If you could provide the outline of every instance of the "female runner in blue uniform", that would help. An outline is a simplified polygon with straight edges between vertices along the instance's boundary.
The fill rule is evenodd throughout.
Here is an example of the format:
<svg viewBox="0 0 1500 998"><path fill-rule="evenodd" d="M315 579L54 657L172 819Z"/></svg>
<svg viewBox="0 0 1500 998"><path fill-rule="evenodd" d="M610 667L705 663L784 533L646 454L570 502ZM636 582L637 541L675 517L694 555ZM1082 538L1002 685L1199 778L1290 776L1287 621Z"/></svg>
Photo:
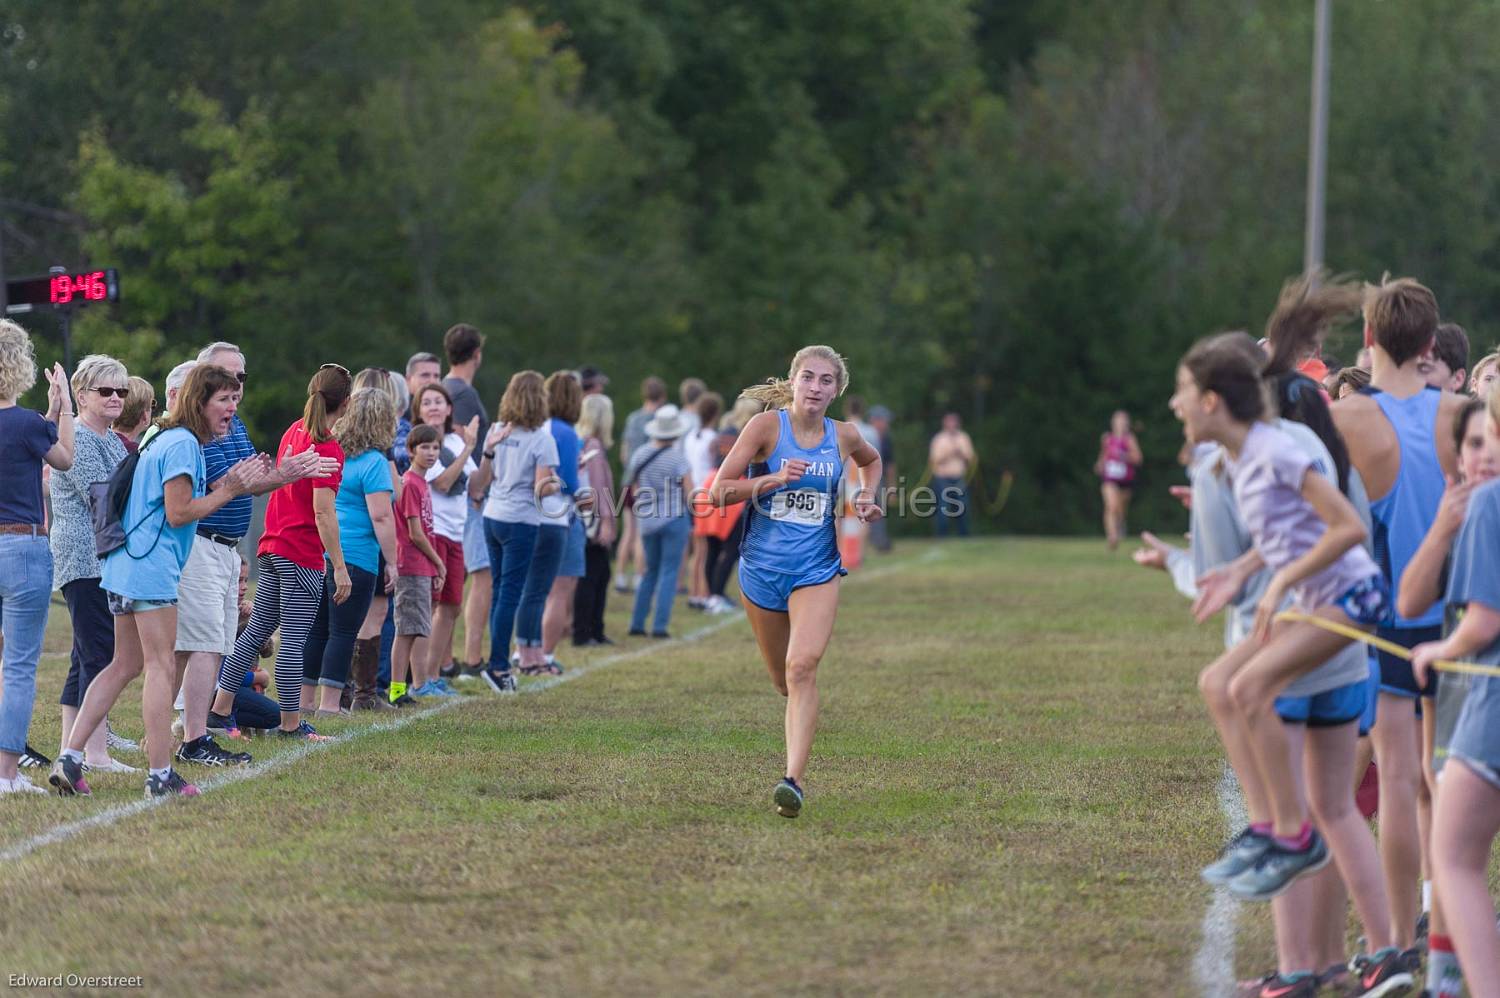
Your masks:
<svg viewBox="0 0 1500 998"><path fill-rule="evenodd" d="M816 669L830 641L838 605L839 580L846 572L840 562L835 517L844 461L853 460L860 482L853 501L856 516L868 523L881 517L875 490L881 478L880 456L853 424L828 418L827 407L848 388L848 372L843 358L828 346L806 346L793 357L788 380L772 379L741 394L769 406L750 420L723 462L710 491L710 500L719 507L748 500L739 572L742 600L774 685L787 700L785 720L787 772L772 794L779 815L797 818L804 800L801 782L809 756L818 712Z"/></svg>

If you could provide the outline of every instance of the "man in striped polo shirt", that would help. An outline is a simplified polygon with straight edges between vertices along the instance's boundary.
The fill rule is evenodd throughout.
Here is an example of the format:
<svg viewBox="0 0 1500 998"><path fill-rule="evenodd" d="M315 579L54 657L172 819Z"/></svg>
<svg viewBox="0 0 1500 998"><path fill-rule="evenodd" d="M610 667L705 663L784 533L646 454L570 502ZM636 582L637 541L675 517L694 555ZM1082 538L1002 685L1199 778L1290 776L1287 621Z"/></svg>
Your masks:
<svg viewBox="0 0 1500 998"><path fill-rule="evenodd" d="M207 730L208 715L223 658L233 652L238 622L239 543L250 531L254 495L264 494L293 481L330 474L322 459L311 450L285 459L255 492L230 500L220 510L198 522L194 542L178 588L177 667L182 670L183 742L177 753L177 760L211 766L249 763L249 753L231 753L218 746ZM229 468L257 452L241 419L235 414L227 434L203 446L207 487L212 491ZM239 379L242 394L246 376L244 356L236 345L218 341L201 350L196 362L224 367Z"/></svg>

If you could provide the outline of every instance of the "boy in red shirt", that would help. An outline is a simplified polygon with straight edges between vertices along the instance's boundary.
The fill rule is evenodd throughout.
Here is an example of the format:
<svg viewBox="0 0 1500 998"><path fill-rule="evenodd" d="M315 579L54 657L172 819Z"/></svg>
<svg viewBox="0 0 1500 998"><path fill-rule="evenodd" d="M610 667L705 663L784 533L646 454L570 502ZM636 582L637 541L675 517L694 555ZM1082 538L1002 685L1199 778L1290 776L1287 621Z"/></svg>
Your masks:
<svg viewBox="0 0 1500 998"><path fill-rule="evenodd" d="M397 506L397 580L395 592L395 640L393 648L390 700L401 707L415 703L414 695L457 695L445 686L441 687L430 677L417 675L418 665L426 656L413 657L414 643L430 634L434 591L442 591L447 567L432 543L433 516L430 491L425 476L440 454L440 434L436 428L423 424L413 428L406 441L412 463L403 478L402 494ZM406 678L409 668L412 673L411 694L407 692Z"/></svg>

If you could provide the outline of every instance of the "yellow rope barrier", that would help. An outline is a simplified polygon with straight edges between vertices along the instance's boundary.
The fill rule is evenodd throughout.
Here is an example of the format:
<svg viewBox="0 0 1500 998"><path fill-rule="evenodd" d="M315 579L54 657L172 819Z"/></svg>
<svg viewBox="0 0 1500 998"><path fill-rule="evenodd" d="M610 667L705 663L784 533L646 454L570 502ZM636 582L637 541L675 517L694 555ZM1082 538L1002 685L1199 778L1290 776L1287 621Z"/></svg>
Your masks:
<svg viewBox="0 0 1500 998"><path fill-rule="evenodd" d="M1291 611L1276 614L1275 621L1308 623L1344 637L1370 645L1409 662L1413 656L1409 649L1356 628L1317 616ZM1430 667L1439 671L1485 676L1500 677L1500 667L1453 661L1436 661Z"/></svg>

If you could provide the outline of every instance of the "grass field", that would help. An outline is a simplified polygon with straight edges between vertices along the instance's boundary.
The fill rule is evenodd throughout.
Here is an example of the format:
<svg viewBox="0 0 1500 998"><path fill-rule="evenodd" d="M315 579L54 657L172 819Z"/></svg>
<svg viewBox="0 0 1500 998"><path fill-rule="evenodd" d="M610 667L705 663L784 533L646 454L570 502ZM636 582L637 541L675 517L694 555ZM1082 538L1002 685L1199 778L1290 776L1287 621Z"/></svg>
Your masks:
<svg viewBox="0 0 1500 998"><path fill-rule="evenodd" d="M568 681L508 699L480 694L389 731L361 717L327 727L350 737L304 754L257 739L249 778L217 783L200 799L144 808L139 777L98 776L93 799L9 798L0 803L0 948L7 973L143 974L148 993L187 994L221 986L248 993L855 994L1137 995L1198 993L1191 971L1209 895L1195 874L1226 834L1216 794L1222 758L1195 692L1194 673L1218 648L1218 627L1193 628L1164 575L1145 573L1096 542L987 540L937 547L910 543L846 580L834 646L819 675L824 707L801 819L777 818L768 798L781 769L781 710L742 618L666 646L634 640L609 654L568 656ZM50 754L56 749L55 698L66 669L66 611L55 605L32 740ZM1241 949L1266 962L1264 913L1241 918ZM117 728L139 738L138 689L113 714ZM36 835L96 815L98 822L61 841L38 844ZM679 608L673 632L686 635L719 623ZM622 600L614 600L613 634L624 635Z"/></svg>

